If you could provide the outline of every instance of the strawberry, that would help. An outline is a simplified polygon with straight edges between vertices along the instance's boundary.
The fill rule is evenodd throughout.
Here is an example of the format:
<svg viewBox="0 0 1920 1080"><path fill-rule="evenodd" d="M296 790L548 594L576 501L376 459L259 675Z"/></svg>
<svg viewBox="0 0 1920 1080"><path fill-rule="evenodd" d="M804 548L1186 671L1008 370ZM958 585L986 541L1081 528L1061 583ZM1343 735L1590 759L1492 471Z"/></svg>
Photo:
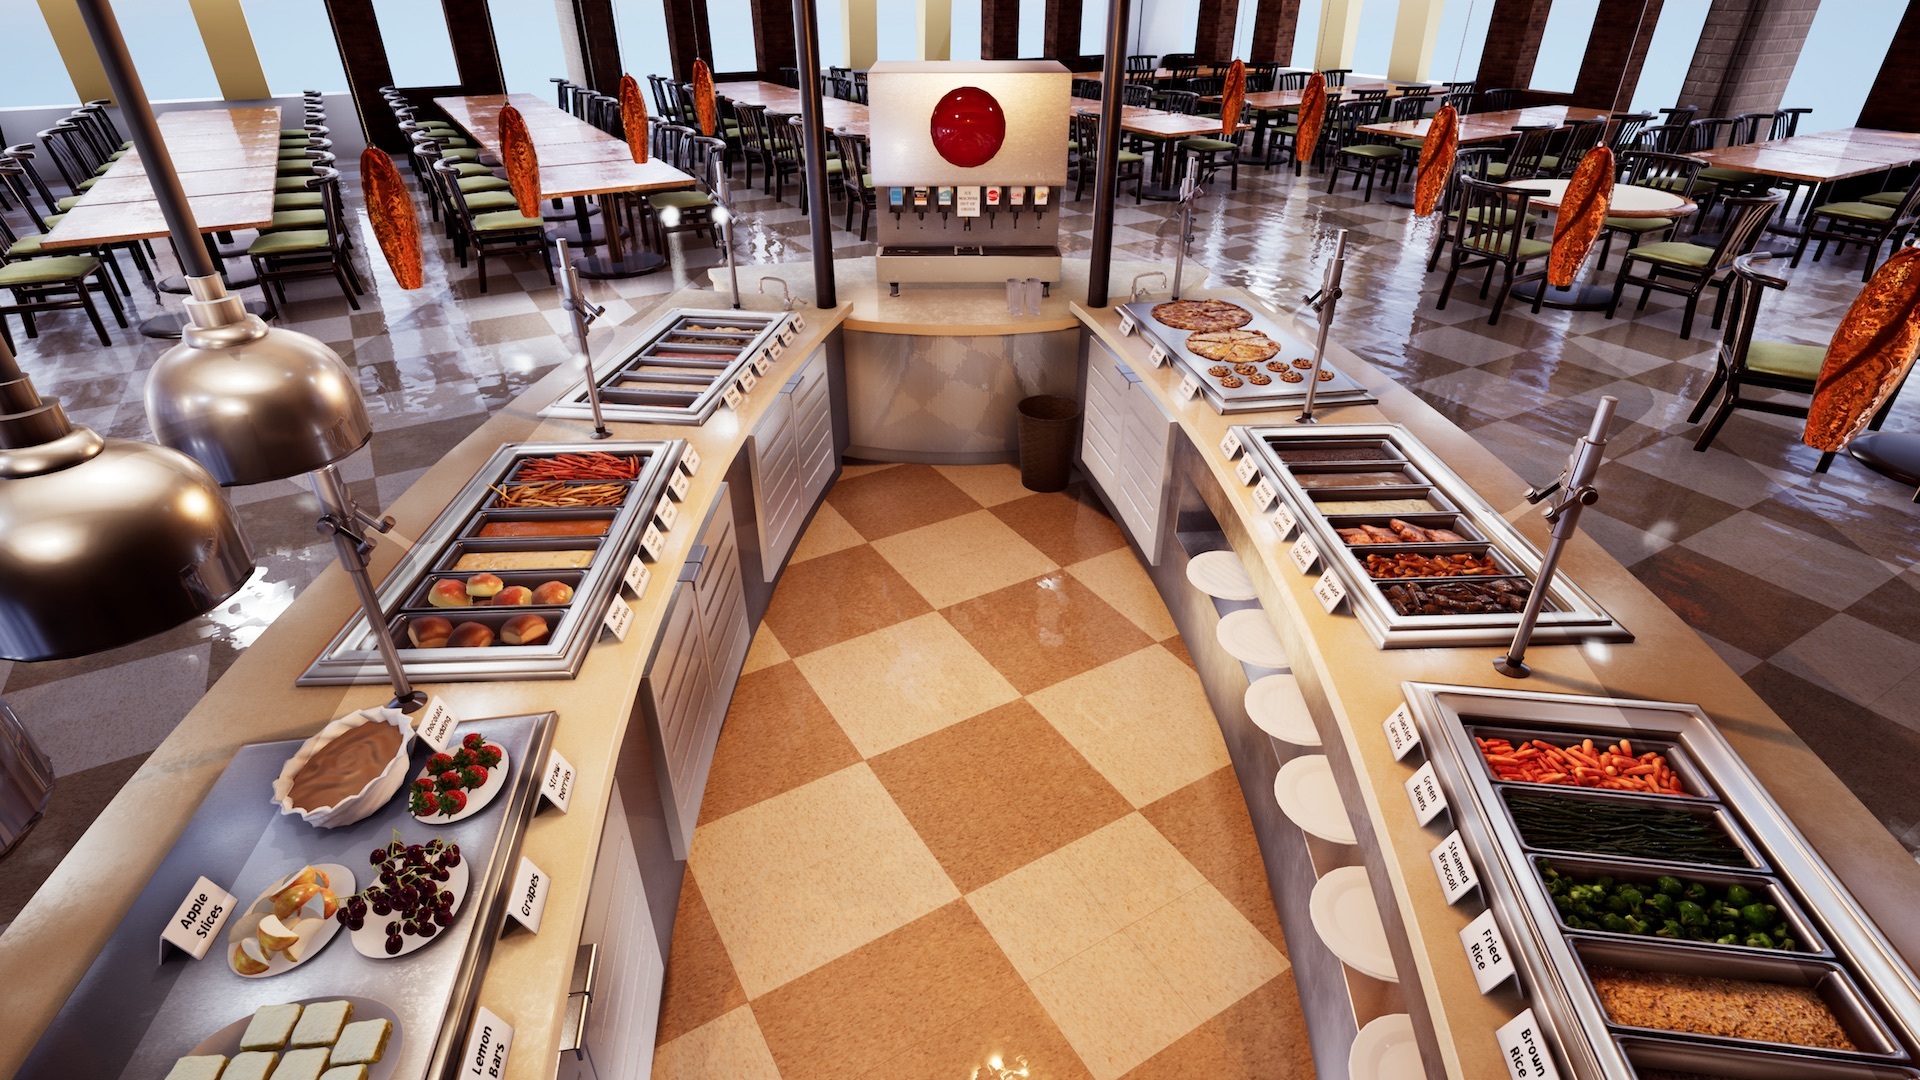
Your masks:
<svg viewBox="0 0 1920 1080"><path fill-rule="evenodd" d="M437 774L453 767L453 759L450 755L443 753L436 753L429 758L428 766L430 771Z"/></svg>
<svg viewBox="0 0 1920 1080"><path fill-rule="evenodd" d="M473 765L461 771L462 786L467 789L476 789L484 785L488 778L488 769L481 765Z"/></svg>
<svg viewBox="0 0 1920 1080"><path fill-rule="evenodd" d="M455 789L444 792L439 795L440 806L442 814L450 816L464 810L467 804L467 797L464 791Z"/></svg>
<svg viewBox="0 0 1920 1080"><path fill-rule="evenodd" d="M465 736L462 741L462 745L468 749L472 750L476 750L485 744L484 736L476 732L472 732Z"/></svg>
<svg viewBox="0 0 1920 1080"><path fill-rule="evenodd" d="M438 785L443 791L455 789L461 787L461 777L459 772L450 769L439 774L437 778Z"/></svg>
<svg viewBox="0 0 1920 1080"><path fill-rule="evenodd" d="M488 768L496 767L504 759L504 751L499 746L491 744L485 744L476 754L477 763Z"/></svg>
<svg viewBox="0 0 1920 1080"><path fill-rule="evenodd" d="M413 783L413 787L421 791L432 791L435 785L433 779L427 776L423 776L415 779Z"/></svg>

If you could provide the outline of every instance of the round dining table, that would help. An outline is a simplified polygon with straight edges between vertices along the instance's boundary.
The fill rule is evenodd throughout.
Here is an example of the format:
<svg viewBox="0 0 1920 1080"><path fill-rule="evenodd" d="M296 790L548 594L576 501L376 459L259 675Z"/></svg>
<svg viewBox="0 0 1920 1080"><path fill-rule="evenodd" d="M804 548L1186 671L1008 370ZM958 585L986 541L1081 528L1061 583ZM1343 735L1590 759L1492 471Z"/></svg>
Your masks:
<svg viewBox="0 0 1920 1080"><path fill-rule="evenodd" d="M1658 188L1617 183L1612 188L1608 216L1615 218L1657 218L1678 219L1696 212L1697 205L1686 197ZM1569 310L1605 310L1611 302L1611 288L1595 283L1577 281L1566 287L1549 286L1542 281L1525 283L1514 288L1513 296L1531 302L1539 289L1547 288L1543 306ZM1531 207L1558 211L1570 180L1562 179L1533 178L1511 181L1504 185L1545 193L1532 197Z"/></svg>

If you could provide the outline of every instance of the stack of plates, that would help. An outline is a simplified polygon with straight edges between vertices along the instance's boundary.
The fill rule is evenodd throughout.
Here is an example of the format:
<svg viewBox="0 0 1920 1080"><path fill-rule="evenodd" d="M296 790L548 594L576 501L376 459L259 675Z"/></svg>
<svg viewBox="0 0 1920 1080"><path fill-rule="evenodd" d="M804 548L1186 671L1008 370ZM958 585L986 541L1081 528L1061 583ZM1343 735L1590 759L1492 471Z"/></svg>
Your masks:
<svg viewBox="0 0 1920 1080"><path fill-rule="evenodd" d="M1294 745L1318 748L1322 743L1294 675L1285 672L1262 677L1251 683L1244 697L1246 711L1256 726L1272 737Z"/></svg>
<svg viewBox="0 0 1920 1080"><path fill-rule="evenodd" d="M1248 601L1258 598L1255 589L1238 556L1228 549L1200 553L1189 560L1185 574L1193 586L1215 598L1231 601Z"/></svg>
<svg viewBox="0 0 1920 1080"><path fill-rule="evenodd" d="M1264 611L1258 607L1233 611L1222 617L1216 632L1218 642L1227 653L1243 663L1253 666L1284 670L1290 666L1290 662Z"/></svg>
<svg viewBox="0 0 1920 1080"><path fill-rule="evenodd" d="M1347 866L1332 870L1317 882L1310 896L1310 919L1321 940L1342 962L1363 974L1382 981L1398 983L1397 973L1365 867Z"/></svg>
<svg viewBox="0 0 1920 1080"><path fill-rule="evenodd" d="M1404 1013L1392 1013L1378 1017L1359 1030L1350 1050L1349 1069L1351 1080L1402 1080L1426 1076L1424 1065L1419 1053L1410 1017Z"/></svg>
<svg viewBox="0 0 1920 1080"><path fill-rule="evenodd" d="M1287 817L1306 832L1329 842L1350 845L1357 841L1326 757L1322 755L1305 755L1289 761L1279 769L1274 785L1274 796Z"/></svg>

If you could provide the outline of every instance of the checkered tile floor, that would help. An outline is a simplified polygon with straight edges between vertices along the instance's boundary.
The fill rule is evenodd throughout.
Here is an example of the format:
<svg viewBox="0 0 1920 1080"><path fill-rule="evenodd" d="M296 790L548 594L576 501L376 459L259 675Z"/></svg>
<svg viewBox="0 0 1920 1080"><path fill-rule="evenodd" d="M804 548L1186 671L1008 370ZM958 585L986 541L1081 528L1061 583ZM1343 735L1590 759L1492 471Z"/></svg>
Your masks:
<svg viewBox="0 0 1920 1080"><path fill-rule="evenodd" d="M1243 798L1215 721L1166 611L1117 529L1086 490L1031 494L1011 466L944 468L854 466L830 493L778 586L723 729L692 850L673 941L654 1074L664 1080L943 1077L1001 1080L995 1066L1035 1077L1289 1077L1313 1072L1284 944Z"/></svg>

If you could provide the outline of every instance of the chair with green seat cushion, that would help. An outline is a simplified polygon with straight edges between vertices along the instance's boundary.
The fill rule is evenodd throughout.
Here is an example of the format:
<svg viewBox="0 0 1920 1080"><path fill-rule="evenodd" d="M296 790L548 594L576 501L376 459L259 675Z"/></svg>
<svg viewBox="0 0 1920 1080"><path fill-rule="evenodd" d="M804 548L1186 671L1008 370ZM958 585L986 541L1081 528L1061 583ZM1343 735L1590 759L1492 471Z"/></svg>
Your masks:
<svg viewBox="0 0 1920 1080"><path fill-rule="evenodd" d="M1886 190L1863 196L1859 201L1875 205L1897 207L1907 194L1904 190Z"/></svg>
<svg viewBox="0 0 1920 1080"><path fill-rule="evenodd" d="M324 208L277 210L273 213L271 223L261 232L280 232L294 230L309 230L324 229L327 223Z"/></svg>
<svg viewBox="0 0 1920 1080"><path fill-rule="evenodd" d="M1551 126L1523 125L1513 128L1518 134L1503 160L1488 164L1488 178L1500 182L1530 178L1545 172L1542 162L1549 140L1555 129Z"/></svg>
<svg viewBox="0 0 1920 1080"><path fill-rule="evenodd" d="M1659 189L1690 199L1694 186L1694 178L1702 169L1702 160L1690 156L1647 151L1627 151L1618 156L1615 180L1621 184ZM1641 218L1608 216L1603 223L1600 254L1596 269L1605 267L1615 235L1624 236L1628 251L1636 248L1642 240L1675 230L1681 219L1656 217Z"/></svg>
<svg viewBox="0 0 1920 1080"><path fill-rule="evenodd" d="M450 149L442 151L441 156L443 160L457 163L464 162L475 162L479 155L479 151L472 149Z"/></svg>
<svg viewBox="0 0 1920 1080"><path fill-rule="evenodd" d="M38 337L36 314L47 311L84 308L103 346L113 344L91 296L93 289L105 294L118 326L127 327L125 312L108 278L103 260L91 255L58 256L20 259L10 252L0 258L0 291L12 296L11 303L0 299L0 338L10 346L14 343L4 317L7 313L20 314L28 337ZM20 238L4 220L0 218L0 243L10 250L33 238Z"/></svg>
<svg viewBox="0 0 1920 1080"><path fill-rule="evenodd" d="M1469 212L1463 206L1461 177L1486 180L1485 168L1501 153L1496 147L1482 145L1463 147L1457 151L1437 208L1442 215L1439 227L1435 229L1426 269L1429 273L1437 268L1442 254L1455 237L1458 219ZM1505 225L1508 209L1481 205L1471 211L1475 225L1492 223Z"/></svg>
<svg viewBox="0 0 1920 1080"><path fill-rule="evenodd" d="M1721 288L1712 323L1719 328L1727 301L1731 266L1736 258L1749 252L1764 232L1768 222L1786 199L1784 193L1772 192L1762 196L1734 197L1724 200L1728 210L1727 226L1715 247L1666 241L1625 251L1607 312L1607 318L1613 318L1624 290L1633 285L1643 289L1635 310L1643 310L1653 290L1685 297L1680 338L1689 339L1699 296L1710 284ZM1645 264L1637 273L1635 263Z"/></svg>
<svg viewBox="0 0 1920 1080"><path fill-rule="evenodd" d="M519 253L539 257L543 262L550 282L554 280L552 258L544 223L540 218L522 216L516 207L482 211L469 200L469 195L461 189L462 179L452 163L434 159L430 164L431 178L440 197L435 202L446 206L448 223L462 267L466 265L469 249L478 260L480 292L487 292L487 259L501 255ZM502 201L492 196L504 194L511 200L511 193L474 193L486 206Z"/></svg>
<svg viewBox="0 0 1920 1080"><path fill-rule="evenodd" d="M317 213L320 227L308 228L293 227L264 230L248 248L248 254L268 303L269 317L274 317L287 299L285 281L302 278L331 277L339 285L351 308L358 311L357 294L364 291L350 257L340 193L339 173L334 169L319 165L307 182L311 191L322 196L320 210L283 211L275 214L276 227L283 218L291 225L298 221L312 221Z"/></svg>
<svg viewBox="0 0 1920 1080"><path fill-rule="evenodd" d="M1489 315L1489 325L1496 325L1506 299L1515 285L1539 280L1543 286L1534 294L1533 309L1538 312L1545 295L1546 255L1552 245L1525 236L1533 190L1508 186L1456 173L1458 207L1449 224L1453 232L1451 261L1435 310L1444 309L1460 271L1484 268L1488 271L1479 295L1486 298L1496 267L1502 271L1502 283ZM1527 263L1540 259L1539 268L1526 270Z"/></svg>
<svg viewBox="0 0 1920 1080"><path fill-rule="evenodd" d="M464 191L463 196L471 213L479 215L511 210L517 212L518 206L516 198L509 188L502 188L482 191Z"/></svg>
<svg viewBox="0 0 1920 1080"><path fill-rule="evenodd" d="M870 144L864 136L835 132L833 138L840 151L841 160L845 162L852 175L859 177L859 183L846 186L847 196L845 230L851 231L854 210L857 204L861 210L860 240L864 242L867 238L872 218L878 208L878 196L872 185L870 169ZM1070 161L1077 152L1070 151Z"/></svg>
<svg viewBox="0 0 1920 1080"><path fill-rule="evenodd" d="M1372 137L1358 130L1362 126L1376 122L1380 117L1382 103L1369 100L1342 101L1332 108L1325 137L1328 142L1328 173L1327 192L1332 192L1342 172L1353 174L1353 188L1357 190L1363 177L1366 181L1366 200L1370 202L1376 176L1385 171L1392 190L1397 190L1404 159L1403 150L1389 143L1372 141Z"/></svg>
<svg viewBox="0 0 1920 1080"><path fill-rule="evenodd" d="M1181 140L1175 148L1183 159L1191 159L1197 167L1196 175L1200 183L1206 183L1223 167L1228 169L1230 174L1230 190L1237 190L1241 145L1241 133L1236 132L1236 138L1230 139L1201 136Z"/></svg>
<svg viewBox="0 0 1920 1080"><path fill-rule="evenodd" d="M1132 180L1135 186L1136 204L1142 202L1145 162L1143 154L1122 149L1119 154L1114 190L1117 195L1127 181ZM1094 111L1070 116L1070 123L1074 138L1084 146L1098 146L1098 115ZM1082 198L1093 179L1097 164L1097 154L1083 152L1072 164L1075 171L1075 200Z"/></svg>
<svg viewBox="0 0 1920 1080"><path fill-rule="evenodd" d="M1823 204L1810 210L1790 264L1796 268L1810 240L1818 240L1813 259L1818 262L1829 242L1836 244L1836 254L1850 244L1859 244L1867 249L1862 281L1869 280L1877 264L1882 244L1890 243L1896 249L1920 223L1920 176L1916 176L1897 204L1891 206L1869 201L1846 201Z"/></svg>
<svg viewBox="0 0 1920 1080"><path fill-rule="evenodd" d="M320 209L322 205L322 197L318 192L300 191L275 194L273 205L275 212Z"/></svg>

